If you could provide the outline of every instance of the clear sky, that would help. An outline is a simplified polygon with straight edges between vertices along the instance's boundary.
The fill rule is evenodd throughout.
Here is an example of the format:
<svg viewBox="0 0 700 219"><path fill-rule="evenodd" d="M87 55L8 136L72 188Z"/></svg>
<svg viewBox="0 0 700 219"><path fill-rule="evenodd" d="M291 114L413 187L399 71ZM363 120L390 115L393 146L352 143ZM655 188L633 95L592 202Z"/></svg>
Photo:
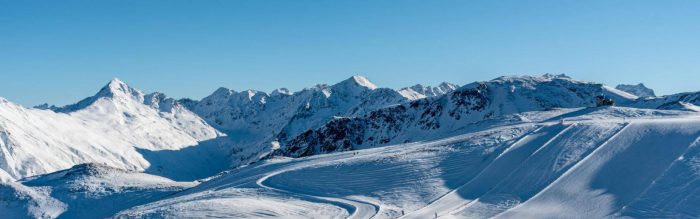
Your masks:
<svg viewBox="0 0 700 219"><path fill-rule="evenodd" d="M118 77L132 86L148 92L160 91L177 98L183 97L202 98L222 86L236 90L253 89L268 91L281 86L296 90L319 83L335 83L356 74L364 75L381 87L399 88L417 83L434 84L445 81L461 84L507 75L522 74L565 73L575 78L612 84L643 82L662 94L700 90L700 1L658 1L628 0L573 1L563 0L541 1L504 0L474 1L423 1L380 0L362 1L238 0L222 1L28 1L0 0L0 96L29 107L44 102L60 105L71 103L93 94L113 77Z"/></svg>

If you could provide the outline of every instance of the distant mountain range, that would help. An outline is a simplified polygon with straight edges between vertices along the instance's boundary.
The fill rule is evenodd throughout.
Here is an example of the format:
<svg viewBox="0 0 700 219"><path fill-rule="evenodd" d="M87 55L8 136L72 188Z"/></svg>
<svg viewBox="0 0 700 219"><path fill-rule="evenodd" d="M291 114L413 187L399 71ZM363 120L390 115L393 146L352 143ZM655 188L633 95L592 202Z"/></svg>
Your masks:
<svg viewBox="0 0 700 219"><path fill-rule="evenodd" d="M322 84L294 92L281 88L268 93L254 90L236 91L223 87L201 100L183 99L177 100L160 93L147 94L117 79L112 80L94 95L70 105L60 107L47 104L28 109L0 97L0 174L3 183L0 187L0 204L5 190L24 198L16 202L6 202L18 214L33 217L55 217L66 209L65 200L74 198L41 193L31 187L51 187L55 191L83 191L91 194L85 183L103 183L110 180L97 177L107 173L110 178L133 178L136 183L130 192L147 191L153 194L152 199L103 210L98 214L69 213L75 217L106 217L126 208L159 200L165 193L193 186L172 181L190 181L207 179L223 172L285 157L295 158L444 139L497 127L544 121L548 118L561 123L576 110L615 106L617 110L588 112L584 115L615 118L671 115L686 116L700 111L700 92L658 96L643 85L620 85L614 88L604 84L576 80L564 75L545 75L537 76L505 76L488 81L476 82L460 86L445 82L436 86L416 85L400 89L381 88L362 76L354 76L333 85ZM116 185L102 188L125 188L129 182L121 181Z"/></svg>

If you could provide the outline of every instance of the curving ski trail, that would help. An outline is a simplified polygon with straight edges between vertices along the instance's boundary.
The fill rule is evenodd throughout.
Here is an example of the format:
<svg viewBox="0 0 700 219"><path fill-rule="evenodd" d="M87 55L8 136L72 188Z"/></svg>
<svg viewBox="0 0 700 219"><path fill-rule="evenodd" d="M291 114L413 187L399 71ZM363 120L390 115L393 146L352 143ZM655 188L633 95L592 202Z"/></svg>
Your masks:
<svg viewBox="0 0 700 219"><path fill-rule="evenodd" d="M346 209L350 215L347 217L350 219L356 219L373 218L379 210L380 206L372 203L337 197L325 197L300 193L286 190L280 188L276 188L272 185L266 184L267 180L272 177L283 173L297 170L325 163L330 161L322 162L304 162L300 164L296 164L271 172L267 173L257 180L256 179L256 184L262 188L264 188L284 193L295 194L299 197L304 198L309 201L326 203L335 205L342 208ZM350 157L337 160L333 160L330 162L336 162L355 158L357 157Z"/></svg>

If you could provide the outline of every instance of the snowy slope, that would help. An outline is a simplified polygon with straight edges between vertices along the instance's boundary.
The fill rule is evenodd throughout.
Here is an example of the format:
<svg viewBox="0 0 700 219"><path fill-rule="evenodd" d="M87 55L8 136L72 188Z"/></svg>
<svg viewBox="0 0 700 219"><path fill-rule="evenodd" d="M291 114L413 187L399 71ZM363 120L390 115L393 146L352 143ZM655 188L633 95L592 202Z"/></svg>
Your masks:
<svg viewBox="0 0 700 219"><path fill-rule="evenodd" d="M530 217L554 217L582 215L599 218L612 216L635 215L642 217L699 217L698 205L691 200L697 200L696 187L678 187L674 184L686 182L682 177L686 175L697 175L696 170L688 169L679 172L675 168L693 163L684 163L685 157L696 159L695 149L699 143L700 128L698 120L679 119L675 120L643 121L631 123L621 132L598 147L559 178L526 202L499 215L499 217L513 218ZM637 201L641 198L650 195L656 199L652 201L661 205L656 206ZM652 188L672 193L670 194L648 194ZM663 197L669 197L677 200L658 200ZM665 177L666 181L656 182Z"/></svg>
<svg viewBox="0 0 700 219"><path fill-rule="evenodd" d="M56 171L69 168L76 164L91 162L102 163L123 169L144 170L152 166L149 159L157 160L159 155L168 155L160 152L198 148L199 142L209 142L220 138L222 134L210 126L195 114L178 104L173 100L159 94L145 95L140 91L129 87L121 81L114 79L94 96L84 99L76 104L51 110L29 109L0 98L0 167L15 178L19 178ZM190 172L175 173L177 170L163 170L169 174L191 176L198 174ZM220 148L221 152L212 149L211 152L230 153L226 148ZM190 159L199 159L193 155ZM218 156L216 153L208 156Z"/></svg>
<svg viewBox="0 0 700 219"><path fill-rule="evenodd" d="M199 193L171 198L127 210L119 213L113 218L345 218L349 215L346 209L332 205L306 201L292 195L259 189L245 188L223 188L215 191Z"/></svg>
<svg viewBox="0 0 700 219"><path fill-rule="evenodd" d="M610 107L606 108L549 111L546 116L522 115L530 121L513 122L506 118L495 123L475 128L453 136L433 141L404 144L294 159L274 159L225 172L195 187L160 201L132 208L119 213L119 217L171 218L183 214L193 218L207 215L229 217L300 217L299 212L314 212L316 217L378 218L432 218L436 215L447 218L482 218L495 217L522 218L597 218L613 216L657 217L699 217L700 213L695 190L700 189L692 180L700 173L696 167L697 146L700 135L700 114L685 112Z"/></svg>
<svg viewBox="0 0 700 219"><path fill-rule="evenodd" d="M0 169L0 211L2 215L2 218L55 218L63 212L64 212L67 207L65 204L51 197L43 190L30 188L17 182L7 173L4 170Z"/></svg>
<svg viewBox="0 0 700 219"><path fill-rule="evenodd" d="M68 208L59 217L64 218L105 218L111 216L118 211L157 200L174 193L196 185L196 183L179 183L165 178L147 174L123 170L99 164L80 164L69 169L49 174L24 179L23 184L32 188L48 189L51 196L67 204Z"/></svg>
<svg viewBox="0 0 700 219"><path fill-rule="evenodd" d="M282 155L295 157L389 144L431 139L447 135L455 130L463 128L471 123L521 112L543 111L557 108L596 107L596 97L603 95L621 104L627 104L637 97L602 84L578 81L563 75L544 75L542 76L502 77L486 82L478 82L466 85L454 91L438 97L421 99L396 106L379 109L357 117L334 119L319 129L307 131L286 141L280 141L282 147L276 153Z"/></svg>

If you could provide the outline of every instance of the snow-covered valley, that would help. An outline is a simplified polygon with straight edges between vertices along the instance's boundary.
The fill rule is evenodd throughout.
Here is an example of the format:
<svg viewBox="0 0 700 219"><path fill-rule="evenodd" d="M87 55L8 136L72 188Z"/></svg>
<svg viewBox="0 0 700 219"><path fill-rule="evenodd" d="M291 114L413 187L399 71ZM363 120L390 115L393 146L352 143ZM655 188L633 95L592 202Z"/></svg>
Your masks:
<svg viewBox="0 0 700 219"><path fill-rule="evenodd" d="M562 75L538 76L511 76L459 86L445 82L435 87L419 85L396 90L378 87L364 77L355 76L334 85L321 85L295 92L280 88L270 93L251 90L238 92L223 87L201 100L175 100L160 93L146 94L116 79L110 82L95 95L66 107L44 106L27 108L0 98L0 218L411 218L608 218L612 217L653 218L700 218L700 184L696 183L700 174L700 100L697 93L639 97L603 84L575 80Z"/></svg>

